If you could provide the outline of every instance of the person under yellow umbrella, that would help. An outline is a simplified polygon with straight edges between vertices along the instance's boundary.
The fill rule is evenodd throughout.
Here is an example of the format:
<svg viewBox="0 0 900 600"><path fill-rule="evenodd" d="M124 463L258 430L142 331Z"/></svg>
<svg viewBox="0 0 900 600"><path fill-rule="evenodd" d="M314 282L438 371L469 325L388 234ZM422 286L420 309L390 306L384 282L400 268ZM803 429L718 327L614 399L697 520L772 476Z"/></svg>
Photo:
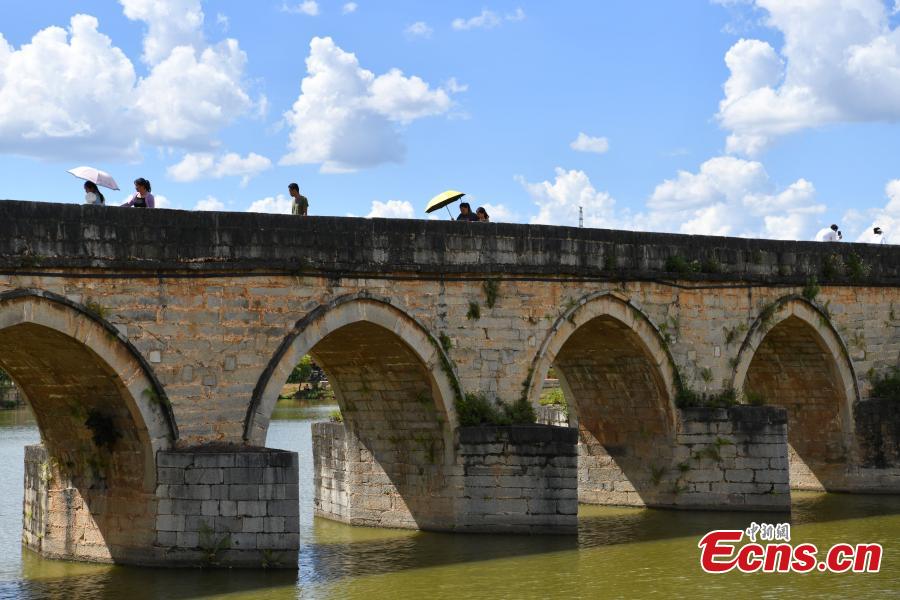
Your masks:
<svg viewBox="0 0 900 600"><path fill-rule="evenodd" d="M456 201L465 195L465 193L454 190L448 190L433 197L428 203L425 210L426 213L431 213ZM448 213L453 221L452 214L447 207ZM461 220L468 220L467 217ZM467 207L469 205L464 203Z"/></svg>

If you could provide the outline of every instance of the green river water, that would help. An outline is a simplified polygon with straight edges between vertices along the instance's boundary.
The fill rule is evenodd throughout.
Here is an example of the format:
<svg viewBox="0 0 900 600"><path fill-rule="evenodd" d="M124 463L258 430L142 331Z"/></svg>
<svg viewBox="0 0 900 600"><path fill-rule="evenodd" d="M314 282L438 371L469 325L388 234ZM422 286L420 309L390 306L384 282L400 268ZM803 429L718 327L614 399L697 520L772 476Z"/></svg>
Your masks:
<svg viewBox="0 0 900 600"><path fill-rule="evenodd" d="M711 529L743 529L751 522L782 522L787 517L762 514L671 511L581 506L578 536L539 537L438 534L348 527L312 517L311 422L326 418L332 408L279 407L269 431L268 446L298 451L300 458L301 547L296 571L190 570L147 569L44 561L20 547L23 446L39 441L38 431L25 411L0 411L0 557L0 598L122 598L128 600L206 598L457 598L799 598L900 598L900 497L795 493L791 518L793 543L813 542L821 549L840 542L882 544L885 550L880 574L704 574L699 565L698 539Z"/></svg>

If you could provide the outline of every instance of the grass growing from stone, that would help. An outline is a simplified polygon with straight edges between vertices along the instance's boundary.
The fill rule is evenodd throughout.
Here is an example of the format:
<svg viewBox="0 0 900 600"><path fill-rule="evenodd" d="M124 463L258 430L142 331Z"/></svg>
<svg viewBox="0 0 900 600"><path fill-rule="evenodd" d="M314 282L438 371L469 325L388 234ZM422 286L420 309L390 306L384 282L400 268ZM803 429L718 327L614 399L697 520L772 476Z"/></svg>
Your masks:
<svg viewBox="0 0 900 600"><path fill-rule="evenodd" d="M469 305L468 311L466 316L468 320L476 320L480 319L480 306L478 302L470 302Z"/></svg>
<svg viewBox="0 0 900 600"><path fill-rule="evenodd" d="M488 279L483 284L483 288L486 300L486 304L489 309L494 307L497 299L500 285L499 279Z"/></svg>
<svg viewBox="0 0 900 600"><path fill-rule="evenodd" d="M726 408L737 404L737 399L735 391L731 389L724 390L720 392L710 394L698 392L689 387L682 385L677 392L675 400L677 407L682 408L700 407L707 408Z"/></svg>
<svg viewBox="0 0 900 600"><path fill-rule="evenodd" d="M476 394L471 392L456 401L456 411L460 426L533 424L537 421L533 407L522 397L510 405L499 402L491 403L484 394Z"/></svg>
<svg viewBox="0 0 900 600"><path fill-rule="evenodd" d="M806 284L802 290L802 294L804 298L811 302L815 300L819 293L820 293L821 289L817 282L817 278L813 275L808 278Z"/></svg>

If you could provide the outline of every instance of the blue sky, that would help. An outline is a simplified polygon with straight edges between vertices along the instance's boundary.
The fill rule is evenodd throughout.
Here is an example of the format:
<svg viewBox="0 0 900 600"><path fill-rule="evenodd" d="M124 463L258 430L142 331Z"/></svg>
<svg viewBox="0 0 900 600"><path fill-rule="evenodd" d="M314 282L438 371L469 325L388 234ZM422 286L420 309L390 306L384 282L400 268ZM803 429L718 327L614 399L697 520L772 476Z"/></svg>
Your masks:
<svg viewBox="0 0 900 600"><path fill-rule="evenodd" d="M832 222L840 223L847 239L866 239L874 223L900 241L900 33L895 0L730 0L667 2L526 2L318 1L82 0L62 3L6 3L0 35L0 197L80 203L84 193L65 169L85 163L112 172L124 190L106 196L121 202L135 177L147 177L168 208L286 211L286 183L298 181L314 215L422 217L429 197L449 187L467 192L473 204L485 204L496 220L574 225L581 205L587 226L803 239Z"/></svg>

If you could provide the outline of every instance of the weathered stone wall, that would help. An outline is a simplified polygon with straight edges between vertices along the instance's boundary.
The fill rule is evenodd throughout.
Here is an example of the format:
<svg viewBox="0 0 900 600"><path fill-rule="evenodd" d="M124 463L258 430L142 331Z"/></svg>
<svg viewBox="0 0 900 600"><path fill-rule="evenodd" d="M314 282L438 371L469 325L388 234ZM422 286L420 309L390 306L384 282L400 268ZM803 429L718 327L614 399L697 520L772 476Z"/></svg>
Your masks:
<svg viewBox="0 0 900 600"><path fill-rule="evenodd" d="M394 462L379 460L379 453L345 423L320 422L312 425L315 499L314 509L316 515L354 525L415 529L452 530L454 505L452 497L448 492L448 483L456 470L455 466L439 464L443 456L435 454L433 462L423 457L419 465L409 461L403 471L398 471ZM396 455L405 455L403 445L396 439Z"/></svg>
<svg viewBox="0 0 900 600"><path fill-rule="evenodd" d="M900 402L878 398L858 403L855 407L855 418L861 449L861 466L868 468L900 468Z"/></svg>
<svg viewBox="0 0 900 600"><path fill-rule="evenodd" d="M672 487L674 506L709 509L790 511L789 468L787 458L787 415L785 409L770 407L736 406L726 409L687 409L682 411L674 456L676 463L668 478L675 477Z"/></svg>
<svg viewBox="0 0 900 600"><path fill-rule="evenodd" d="M546 426L472 427L459 429L458 464L444 468L444 477L434 480L426 505L433 507L430 513L412 512L408 506L408 494L401 494L364 444L341 423L322 422L313 424L313 455L315 474L315 512L317 516L356 525L455 531L530 533L573 533L577 525L577 457L575 449L577 434L572 429Z"/></svg>
<svg viewBox="0 0 900 600"><path fill-rule="evenodd" d="M70 473L67 467L50 458L48 451L41 445L32 445L25 448L25 495L23 505L23 542L26 547L48 558L97 562L144 562L153 559L150 547L155 536L154 518L156 503L152 494L141 494L139 489L124 497L99 479L87 480L92 469L77 469Z"/></svg>
<svg viewBox="0 0 900 600"><path fill-rule="evenodd" d="M200 448L160 452L158 458L158 489L159 507L156 522L157 536L156 543L162 563L235 566L296 568L296 556L299 546L298 454L292 452L262 448L233 450Z"/></svg>
<svg viewBox="0 0 900 600"><path fill-rule="evenodd" d="M527 533L575 533L577 529L577 432L569 428L535 425L502 427L491 426L459 428L459 455L462 468L461 491L457 485L456 531Z"/></svg>
<svg viewBox="0 0 900 600"><path fill-rule="evenodd" d="M23 507L23 542L26 547L48 558L147 565L157 565L297 568L296 555L299 545L298 464L297 453L262 448L232 451L186 450L159 453L158 485L156 495L143 504L134 504L127 510L132 516L112 526L104 521L110 515L108 504L118 501L104 489L77 488L41 444L25 447L25 493ZM125 509L111 512L121 514Z"/></svg>

